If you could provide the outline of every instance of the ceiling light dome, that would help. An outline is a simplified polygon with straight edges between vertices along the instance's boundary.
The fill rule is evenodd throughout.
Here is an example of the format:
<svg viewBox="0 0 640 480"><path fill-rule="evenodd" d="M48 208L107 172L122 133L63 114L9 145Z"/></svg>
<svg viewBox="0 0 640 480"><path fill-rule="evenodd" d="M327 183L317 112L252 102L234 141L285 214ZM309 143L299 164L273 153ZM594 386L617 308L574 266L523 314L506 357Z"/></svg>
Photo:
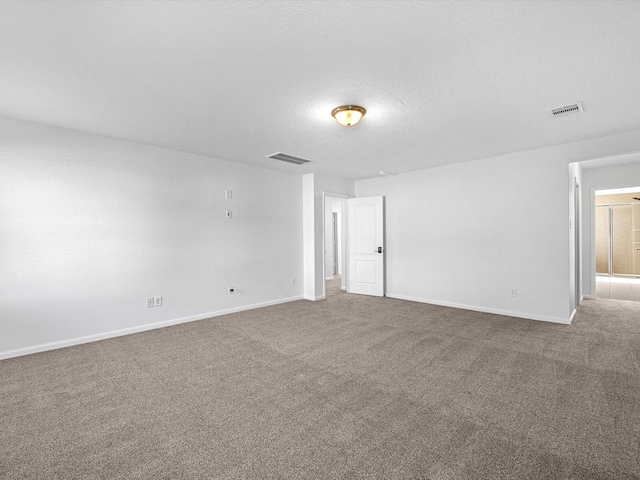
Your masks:
<svg viewBox="0 0 640 480"><path fill-rule="evenodd" d="M361 119L365 115L366 111L363 107L352 105L346 105L335 108L332 112L332 115L336 120L340 124L348 127L356 125Z"/></svg>

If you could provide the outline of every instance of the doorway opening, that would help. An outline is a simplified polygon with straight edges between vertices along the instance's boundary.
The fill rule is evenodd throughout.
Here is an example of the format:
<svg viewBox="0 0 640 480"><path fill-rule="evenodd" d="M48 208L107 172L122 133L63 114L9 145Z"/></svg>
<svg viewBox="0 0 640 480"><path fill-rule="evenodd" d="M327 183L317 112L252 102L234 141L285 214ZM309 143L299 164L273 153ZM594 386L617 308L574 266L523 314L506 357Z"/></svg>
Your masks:
<svg viewBox="0 0 640 480"><path fill-rule="evenodd" d="M596 297L632 301L640 301L640 186L620 189L596 190L595 195L595 245Z"/></svg>
<svg viewBox="0 0 640 480"><path fill-rule="evenodd" d="M345 276L345 270L346 224L346 207L347 197L335 194L324 194L324 259L323 264L324 276L324 297L334 295L342 292L346 290Z"/></svg>
<svg viewBox="0 0 640 480"><path fill-rule="evenodd" d="M350 198L346 196L323 193L323 257L322 261L323 279L323 298L327 297L327 282L333 282L329 294L343 292L376 296L384 296L386 292L384 230L384 196Z"/></svg>

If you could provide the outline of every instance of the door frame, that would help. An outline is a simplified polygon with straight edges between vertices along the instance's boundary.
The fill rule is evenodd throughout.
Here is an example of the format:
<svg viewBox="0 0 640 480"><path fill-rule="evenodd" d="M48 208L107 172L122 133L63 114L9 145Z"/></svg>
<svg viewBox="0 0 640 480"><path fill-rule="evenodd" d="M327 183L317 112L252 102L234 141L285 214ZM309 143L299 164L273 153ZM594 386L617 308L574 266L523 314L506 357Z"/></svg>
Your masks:
<svg viewBox="0 0 640 480"><path fill-rule="evenodd" d="M332 244L333 269L332 273L333 275L340 274L341 254L342 252L339 243L338 228L339 230L338 221L338 213L332 210L332 236L331 240Z"/></svg>
<svg viewBox="0 0 640 480"><path fill-rule="evenodd" d="M579 305L582 299L582 281L581 277L582 273L581 262L582 258L581 237L582 194L581 185L577 178L574 176L574 256L574 271L575 278L574 281L574 309Z"/></svg>

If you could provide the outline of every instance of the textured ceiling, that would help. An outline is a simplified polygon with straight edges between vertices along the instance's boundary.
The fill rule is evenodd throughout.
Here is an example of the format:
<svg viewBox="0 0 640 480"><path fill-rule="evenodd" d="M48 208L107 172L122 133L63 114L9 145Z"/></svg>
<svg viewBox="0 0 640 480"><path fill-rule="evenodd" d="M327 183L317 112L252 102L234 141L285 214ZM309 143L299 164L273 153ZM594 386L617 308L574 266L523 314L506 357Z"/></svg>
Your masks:
<svg viewBox="0 0 640 480"><path fill-rule="evenodd" d="M380 170L398 173L450 163L559 144L640 129L640 27L640 1L497 2L446 1L382 2L348 1L302 2L72 2L0 2L0 116L13 117L229 160L300 173L318 172L352 179L372 177ZM329 115L334 107L348 103L362 104L369 112L357 127L340 127ZM578 101L584 104L584 114L552 119L547 110ZM311 164L294 167L264 157L278 151L313 160Z"/></svg>

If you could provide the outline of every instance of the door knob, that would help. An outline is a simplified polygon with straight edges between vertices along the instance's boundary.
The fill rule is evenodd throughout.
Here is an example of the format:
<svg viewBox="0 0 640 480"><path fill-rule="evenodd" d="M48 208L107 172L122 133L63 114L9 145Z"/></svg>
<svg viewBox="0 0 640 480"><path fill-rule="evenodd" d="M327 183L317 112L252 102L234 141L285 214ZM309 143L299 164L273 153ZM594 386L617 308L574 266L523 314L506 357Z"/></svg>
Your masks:
<svg viewBox="0 0 640 480"><path fill-rule="evenodd" d="M382 247L378 247L376 252L375 250L374 253L378 253L381 254L382 252Z"/></svg>

